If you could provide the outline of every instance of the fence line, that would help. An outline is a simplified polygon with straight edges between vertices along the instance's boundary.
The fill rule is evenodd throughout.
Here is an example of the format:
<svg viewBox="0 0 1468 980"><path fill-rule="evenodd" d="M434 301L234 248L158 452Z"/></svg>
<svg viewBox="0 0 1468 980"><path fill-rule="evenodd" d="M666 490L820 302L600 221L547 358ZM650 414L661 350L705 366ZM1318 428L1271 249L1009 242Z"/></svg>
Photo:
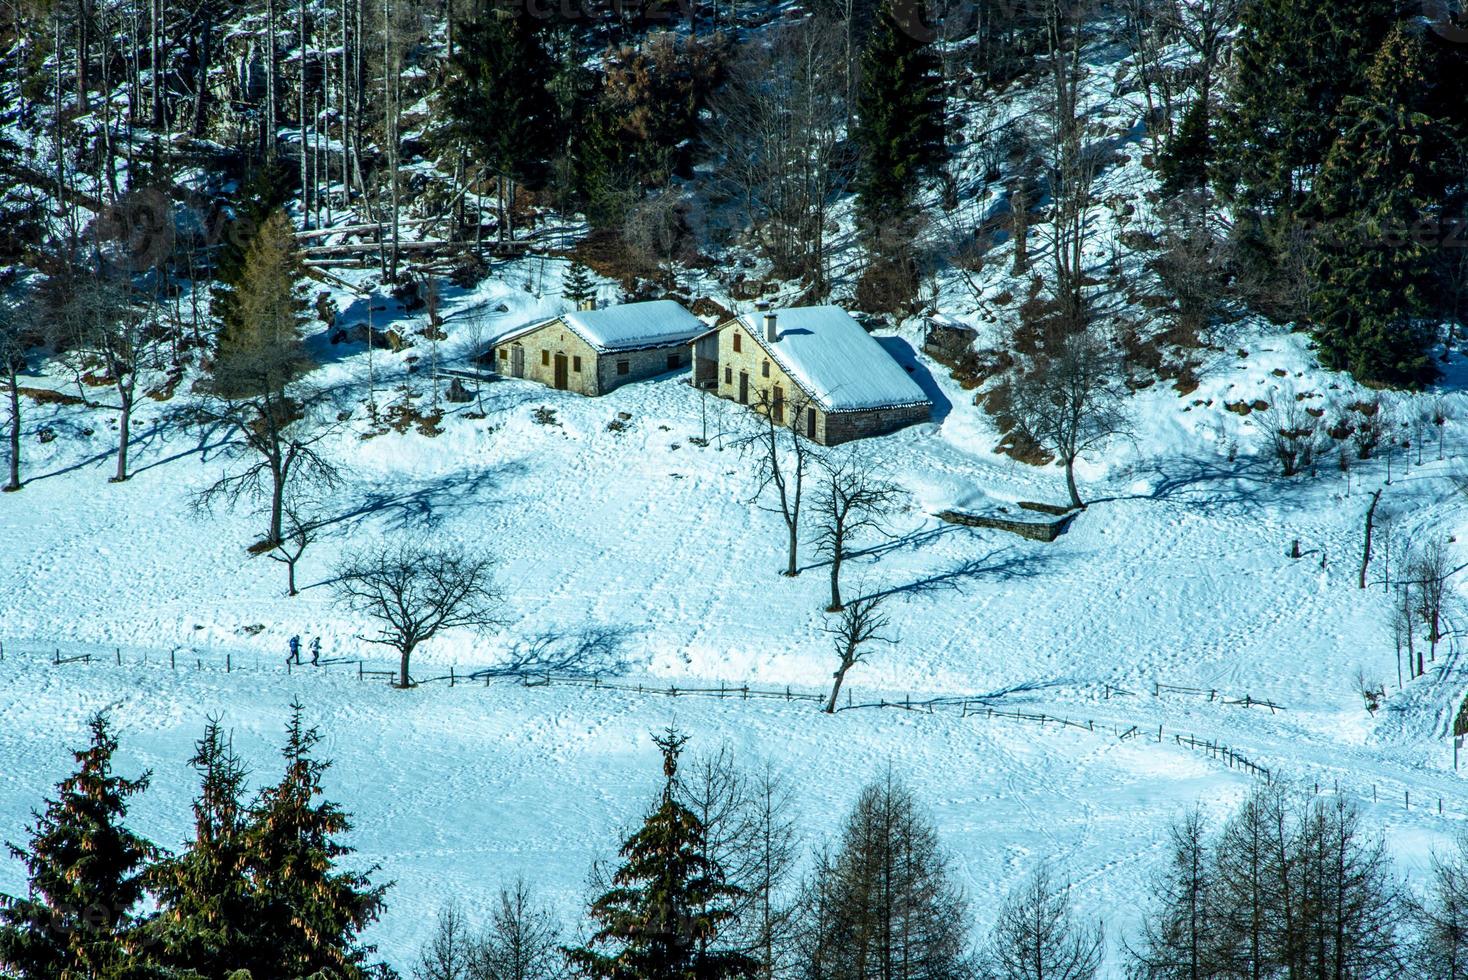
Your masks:
<svg viewBox="0 0 1468 980"><path fill-rule="evenodd" d="M828 700L828 695L791 688L761 688L720 682L718 686L685 687L605 680L596 675L514 672L491 668L461 674L452 665L447 674L413 681L417 685L446 682L451 687L470 682L488 687L497 681L513 681L524 687L572 686L651 697L696 697L745 700L758 699L823 704ZM900 710L923 713L956 712L960 719L998 720L1058 727L1112 736L1121 742L1136 739L1165 744L1169 735L1161 723L1155 730L1134 724L1083 721L1049 713L1005 708L994 703L997 696L961 695L855 701L848 687L846 702L835 706L835 712L858 710ZM1278 774L1225 743L1173 731L1171 743L1273 784ZM1272 713L1287 709L1266 699L1232 698L1213 691L1154 682L1154 697L1166 692L1202 696L1222 704L1270 708ZM381 679L395 685L399 671L368 668L366 659L335 657L304 665L327 671L334 667L355 667L359 682ZM64 657L58 646L48 660L51 666L105 662L107 658L88 652ZM195 648L175 648L169 652L169 668L178 670L178 652L193 654L195 671L205 670L203 658ZM1338 796L1367 800L1367 794L1341 790L1337 779L1329 790ZM1464 818L1468 815L1446 810L1440 795L1435 807L1438 817ZM233 653L224 651L224 672L237 674L244 668L233 666ZM1131 696L1135 693L1104 683L1105 696ZM1402 800L1405 810L1413 809L1410 790L1404 787ZM1369 798L1374 805L1383 801L1374 783ZM125 666L121 648L114 647L113 662ZM0 662L10 652L0 641ZM1313 785L1314 795L1323 794L1318 780ZM1434 808L1418 800L1417 810ZM287 660L286 671L291 674L293 665ZM141 663L150 663L144 653Z"/></svg>

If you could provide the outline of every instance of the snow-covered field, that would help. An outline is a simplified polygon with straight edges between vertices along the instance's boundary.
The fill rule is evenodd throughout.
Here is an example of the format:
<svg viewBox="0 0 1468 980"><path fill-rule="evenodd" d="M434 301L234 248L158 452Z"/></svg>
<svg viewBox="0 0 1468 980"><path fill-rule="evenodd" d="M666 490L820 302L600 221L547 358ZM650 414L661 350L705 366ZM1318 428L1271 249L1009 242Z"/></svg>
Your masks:
<svg viewBox="0 0 1468 980"><path fill-rule="evenodd" d="M438 904L455 896L472 909L514 876L530 879L574 922L591 861L609 856L659 779L649 732L675 722L706 752L727 744L750 765L768 760L792 779L810 844L832 831L863 782L891 767L930 803L983 932L1004 892L1041 858L1062 862L1084 911L1104 917L1114 939L1131 930L1170 820L1192 804L1220 817L1245 791L1250 777L1173 736L1218 740L1273 771L1359 797L1410 875L1468 818L1444 733L1464 683L1452 641L1428 674L1398 693L1383 590L1355 588L1362 512L1385 473L1379 460L1353 470L1350 495L1333 464L1315 478L1277 479L1248 420L1222 410L1223 401L1313 390L1339 404L1353 396L1340 380L1310 373L1299 337L1259 332L1238 338L1249 357L1218 353L1188 397L1159 385L1133 399L1138 433L1082 475L1093 504L1053 545L939 523L935 510L1063 499L1061 475L996 456L991 423L907 333L882 338L938 402L932 424L842 450L871 453L911 497L888 539L872 539L846 572L847 594L887 593L894 637L848 678L856 701L990 693L994 706L1094 723L1095 731L941 710L861 709L823 716L812 703L667 696L499 682L401 692L358 680L354 668L284 670L286 637L320 635L328 657L388 658L355 638L367 625L332 607L327 580L336 555L382 538L421 536L493 552L508 599L503 631L443 636L417 655L420 677L493 665L542 637L603 631L607 673L655 686L741 683L819 693L832 670L823 566L808 548L800 578L781 578L781 518L751 501L751 464L727 445L740 411L668 377L591 400L511 380L485 386L483 420L454 405L442 435L361 435L363 411L332 448L351 476L328 503L329 531L303 561L301 596L286 599L282 567L244 552L260 531L258 514L194 511L189 500L226 464L148 402L135 426L134 479L107 484L113 435L104 413L31 406L27 429L52 428L54 442L28 440L27 487L1 499L0 839L23 840L30 810L64 773L88 711L110 704L123 736L122 770L154 769L154 786L134 810L136 828L167 846L183 841L193 782L184 762L207 714L220 714L262 781L273 777L275 745L289 700L299 695L327 736L334 792L356 814L359 857L395 883L388 912L369 937L395 965L407 966ZM1445 460L1399 453L1381 506L1397 515L1395 543L1460 532L1466 515L1448 477L1462 440L1450 422ZM459 351L472 309L505 306L493 330L560 308L520 289L513 266L475 293L452 298L446 352ZM321 346L322 381L363 386L365 354ZM1357 668L1389 684L1387 708L1371 719L1354 687ZM1153 689L1160 683L1277 702L1279 713ZM402 358L377 354L383 393L406 380ZM51 664L54 650L98 653L93 663ZM23 886L20 866L3 862L0 891ZM536 407L553 408L558 425L536 423ZM606 428L619 411L632 416L623 432ZM696 446L706 408L711 445ZM1296 538L1307 557L1286 556Z"/></svg>

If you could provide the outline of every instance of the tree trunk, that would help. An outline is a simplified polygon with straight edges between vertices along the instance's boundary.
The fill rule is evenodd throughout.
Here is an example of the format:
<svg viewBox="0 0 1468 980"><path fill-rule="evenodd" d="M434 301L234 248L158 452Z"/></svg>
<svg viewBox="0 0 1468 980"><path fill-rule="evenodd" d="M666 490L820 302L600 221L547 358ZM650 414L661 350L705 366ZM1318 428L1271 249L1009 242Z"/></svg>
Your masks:
<svg viewBox="0 0 1468 980"><path fill-rule="evenodd" d="M824 711L828 714L834 714L838 696L844 680L844 676L849 668L850 664L844 661L834 674L834 683Z"/></svg>
<svg viewBox="0 0 1468 980"><path fill-rule="evenodd" d="M116 473L110 482L118 483L126 481L128 477L128 449L130 434L130 422L132 406L132 391L125 392L119 391L121 399L121 408L119 424L119 442L116 460Z"/></svg>
<svg viewBox="0 0 1468 980"><path fill-rule="evenodd" d="M278 467L272 467L273 482L272 487L270 517L270 524L267 539L267 543L273 546L279 544L282 539L283 498L285 482L284 472Z"/></svg>
<svg viewBox="0 0 1468 980"><path fill-rule="evenodd" d="M17 491L21 488L20 477L20 447L21 413L17 379L13 373L9 376L9 395L11 414L9 437L10 448L9 465L9 479L3 490L7 492Z"/></svg>
<svg viewBox="0 0 1468 980"><path fill-rule="evenodd" d="M410 660L413 648L411 645L403 648L400 652L399 680L397 686L401 689L405 689L413 687L409 672Z"/></svg>
<svg viewBox="0 0 1468 980"><path fill-rule="evenodd" d="M1015 242L1012 275L1024 274L1029 268L1028 251L1028 203L1025 188L1021 185L1011 194L1012 232Z"/></svg>
<svg viewBox="0 0 1468 980"><path fill-rule="evenodd" d="M833 544L833 554L830 574L831 600L827 612L839 612L844 608L840 590L840 574L844 553L839 531L837 537Z"/></svg>
<svg viewBox="0 0 1468 980"><path fill-rule="evenodd" d="M1070 506L1075 509L1084 509L1085 505L1080 497L1074 475L1075 456L1066 458L1065 472L1067 489L1070 497Z"/></svg>
<svg viewBox="0 0 1468 980"><path fill-rule="evenodd" d="M288 596L293 597L298 595L295 576L297 559L292 558L287 560L288 580Z"/></svg>
<svg viewBox="0 0 1468 980"><path fill-rule="evenodd" d="M1372 537L1374 513L1381 496L1382 492L1379 488L1374 494L1370 505L1366 514L1364 536L1363 555L1358 578L1358 588L1365 590L1368 570L1372 555Z"/></svg>
<svg viewBox="0 0 1468 980"><path fill-rule="evenodd" d="M788 538L788 555L787 568L783 574L787 577L797 577L799 573L798 564L798 527L795 521L787 520Z"/></svg>

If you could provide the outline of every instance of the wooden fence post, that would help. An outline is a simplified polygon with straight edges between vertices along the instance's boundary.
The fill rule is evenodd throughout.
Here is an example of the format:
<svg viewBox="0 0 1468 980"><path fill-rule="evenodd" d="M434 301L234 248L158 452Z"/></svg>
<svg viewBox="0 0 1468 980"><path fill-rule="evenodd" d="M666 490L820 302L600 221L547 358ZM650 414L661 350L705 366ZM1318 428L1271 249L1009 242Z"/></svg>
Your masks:
<svg viewBox="0 0 1468 980"><path fill-rule="evenodd" d="M176 663L176 650L170 650L170 665L171 669L175 671L177 670Z"/></svg>
<svg viewBox="0 0 1468 980"><path fill-rule="evenodd" d="M116 660L116 664L121 667L122 663L120 651L120 647L115 648Z"/></svg>
<svg viewBox="0 0 1468 980"><path fill-rule="evenodd" d="M226 670L227 674L232 673L232 656L228 651L226 654Z"/></svg>

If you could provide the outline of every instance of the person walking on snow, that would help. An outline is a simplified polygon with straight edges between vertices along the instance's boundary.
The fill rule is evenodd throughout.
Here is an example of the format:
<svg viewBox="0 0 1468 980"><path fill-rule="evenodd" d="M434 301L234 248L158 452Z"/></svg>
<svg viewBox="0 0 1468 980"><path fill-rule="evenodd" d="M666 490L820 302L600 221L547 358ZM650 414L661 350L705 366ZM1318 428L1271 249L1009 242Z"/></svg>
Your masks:
<svg viewBox="0 0 1468 980"><path fill-rule="evenodd" d="M301 662L299 653L300 647L300 639L299 635L293 635L288 642L288 664L294 664L299 665Z"/></svg>
<svg viewBox="0 0 1468 980"><path fill-rule="evenodd" d="M319 665L321 649L321 644L319 636L315 636L310 643L311 659L311 665L315 666Z"/></svg>

